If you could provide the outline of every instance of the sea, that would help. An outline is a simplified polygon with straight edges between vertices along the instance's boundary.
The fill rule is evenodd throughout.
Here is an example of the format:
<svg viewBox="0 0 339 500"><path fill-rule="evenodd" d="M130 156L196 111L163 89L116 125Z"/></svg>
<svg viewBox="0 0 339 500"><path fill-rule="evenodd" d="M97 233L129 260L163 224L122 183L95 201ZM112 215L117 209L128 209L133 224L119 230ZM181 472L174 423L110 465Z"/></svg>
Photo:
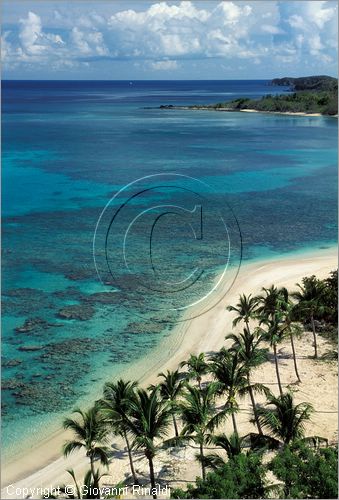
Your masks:
<svg viewBox="0 0 339 500"><path fill-rule="evenodd" d="M229 290L244 263L314 250L323 250L336 244L337 220L337 118L179 109L168 107L210 104L245 97L258 98L264 95L291 92L289 88L272 86L268 80L200 81L2 81L2 342L2 442L6 457L11 457L19 447L30 446L61 426L62 420L80 403L89 406L105 381L115 379L137 361L150 359L155 348L171 337L174 327L201 304L201 314L216 303L220 279Z"/></svg>

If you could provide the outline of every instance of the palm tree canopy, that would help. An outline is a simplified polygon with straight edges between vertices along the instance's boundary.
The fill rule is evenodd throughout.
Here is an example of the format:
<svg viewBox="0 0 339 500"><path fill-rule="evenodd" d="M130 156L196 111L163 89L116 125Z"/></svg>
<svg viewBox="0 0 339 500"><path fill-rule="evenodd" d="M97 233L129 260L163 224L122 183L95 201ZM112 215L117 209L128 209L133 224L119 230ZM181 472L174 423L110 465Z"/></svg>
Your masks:
<svg viewBox="0 0 339 500"><path fill-rule="evenodd" d="M237 314L233 321L233 326L236 326L242 319L246 323L248 323L250 319L254 318L256 310L258 303L258 298L251 295L245 296L247 295L243 294L239 296L239 302L234 306L227 306L227 310L231 312L236 312Z"/></svg>
<svg viewBox="0 0 339 500"><path fill-rule="evenodd" d="M258 331L261 335L263 339L269 341L271 346L275 345L283 339L286 334L291 334L293 329L295 333L299 333L297 327L292 326L292 322L296 320L296 305L290 300L289 291L284 287L278 288L273 285L269 288L264 288L262 289L264 293L258 297L259 303L258 312L260 321L260 325L265 325L266 329L259 328Z"/></svg>
<svg viewBox="0 0 339 500"><path fill-rule="evenodd" d="M263 339L262 336L251 333L247 325L243 330L243 332L236 335L234 334L230 334L225 337L226 340L233 340L233 344L229 350L231 352L237 352L240 360L244 362L248 367L252 367L256 366L262 362L265 358L265 354L264 349L260 349L259 346Z"/></svg>
<svg viewBox="0 0 339 500"><path fill-rule="evenodd" d="M163 381L159 384L160 394L163 398L168 400L174 403L182 391L183 386L183 382L182 377L179 370L171 371L167 370L166 374L162 372L157 375L163 378Z"/></svg>
<svg viewBox="0 0 339 500"><path fill-rule="evenodd" d="M191 354L189 359L180 363L180 367L182 367L187 366L188 370L188 374L189 378L195 378L199 381L201 379L202 375L206 374L208 370L208 365L205 359L205 357L204 353L200 353L198 356Z"/></svg>
<svg viewBox="0 0 339 500"><path fill-rule="evenodd" d="M84 447L87 451L87 455L99 459L106 466L108 463L107 453L108 449L105 445L107 443L108 433L107 423L100 410L99 405L96 404L88 410L84 411L77 409L73 412L81 418L78 419L66 418L63 423L64 429L72 430L76 439L67 441L63 447L64 456L68 456L71 452Z"/></svg>
<svg viewBox="0 0 339 500"><path fill-rule="evenodd" d="M137 382L126 381L119 379L116 383L110 382L105 383L103 392L104 398L97 403L100 405L103 415L113 427L114 431L118 434L126 431L126 418L129 412L130 404L131 400L134 398L134 393L137 386Z"/></svg>
<svg viewBox="0 0 339 500"><path fill-rule="evenodd" d="M266 321L262 321L266 328L260 327L259 326L258 331L263 339L269 342L272 347L282 341L287 334L288 330L287 325L283 322L281 317L276 316L271 319Z"/></svg>
<svg viewBox="0 0 339 500"><path fill-rule="evenodd" d="M268 397L267 407L258 408L258 412L261 425L265 428L275 437L287 444L292 441L302 438L304 435L304 428L305 422L309 420L314 408L308 403L303 402L296 405L294 403L292 394L288 392L278 397L272 395Z"/></svg>
<svg viewBox="0 0 339 500"><path fill-rule="evenodd" d="M238 433L233 433L227 438L226 434L222 434L212 437L212 443L216 446L222 448L226 453L229 459L236 455L241 453L244 445L244 441L247 436L243 437L239 437Z"/></svg>
<svg viewBox="0 0 339 500"><path fill-rule="evenodd" d="M280 309L282 313L282 321L290 325L294 322L298 320L297 304L290 299L295 294L290 294L288 290L284 287L280 288L281 298L280 305Z"/></svg>
<svg viewBox="0 0 339 500"><path fill-rule="evenodd" d="M298 319L298 305L291 301L289 292L285 287L280 289L282 296L283 300L281 302L280 306L282 313L281 320L283 327L284 333L296 336L300 336L302 332L301 325L296 323Z"/></svg>
<svg viewBox="0 0 339 500"><path fill-rule="evenodd" d="M206 433L211 433L224 417L221 413L217 414L215 402L218 386L214 383L210 383L207 387L200 390L195 387L187 386L183 401L180 405L181 414L183 419L184 427L182 431L182 435L196 436L198 440L203 439Z"/></svg>
<svg viewBox="0 0 339 500"><path fill-rule="evenodd" d="M324 282L318 279L314 276L303 278L302 285L298 284L297 285L299 289L298 291L293 293L292 296L298 301L297 309L301 315L309 315L322 314L326 309L326 286Z"/></svg>
<svg viewBox="0 0 339 500"><path fill-rule="evenodd" d="M266 321L278 316L281 311L283 307L285 289L278 289L276 286L272 285L268 288L263 287L262 290L263 294L258 297L258 301L259 305L257 311L261 321Z"/></svg>
<svg viewBox="0 0 339 500"><path fill-rule="evenodd" d="M240 395L245 393L248 386L248 380L247 376L250 369L242 362L238 352L230 352L223 348L217 355L212 358L211 371L215 379L220 385L221 391L228 394L229 402L236 406L235 397L238 392Z"/></svg>
<svg viewBox="0 0 339 500"><path fill-rule="evenodd" d="M172 412L168 402L159 396L159 389L158 387L148 392L143 389L137 389L135 396L130 403L130 413L127 419L128 425L128 432L134 437L133 447L138 449L143 448L150 456L154 456L156 447L155 440L160 439L167 435L168 427L172 416Z"/></svg>

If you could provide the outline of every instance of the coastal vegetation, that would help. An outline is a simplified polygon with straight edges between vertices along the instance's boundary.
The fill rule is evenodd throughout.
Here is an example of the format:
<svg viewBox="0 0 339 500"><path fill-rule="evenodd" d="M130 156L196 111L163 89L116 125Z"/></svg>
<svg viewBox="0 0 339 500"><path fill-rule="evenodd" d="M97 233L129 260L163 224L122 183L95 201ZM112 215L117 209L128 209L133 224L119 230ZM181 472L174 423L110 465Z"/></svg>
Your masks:
<svg viewBox="0 0 339 500"><path fill-rule="evenodd" d="M289 87L289 92L284 94L274 95L270 93L259 99L252 99L246 96L229 101L219 102L215 104L207 105L199 105L189 106L185 109L200 109L222 111L244 111L248 110L262 112L291 113L316 114L329 115L337 115L338 111L338 79L327 76L310 76L312 77L272 79L271 85ZM177 106L170 105L168 106L164 105L159 108L173 109Z"/></svg>
<svg viewBox="0 0 339 500"><path fill-rule="evenodd" d="M319 91L300 91L285 95L276 95L268 94L264 96L259 100L247 98L242 98L223 103L218 103L210 107L218 109L222 108L230 110L254 110L264 112L297 113L332 115L338 114L338 95L337 90Z"/></svg>
<svg viewBox="0 0 339 500"><path fill-rule="evenodd" d="M323 436L306 436L307 423L311 420L315 410L307 401L301 401L293 386L287 386L281 378L277 345L288 339L294 361L296 388L302 381L298 371L294 338L303 332L314 347L313 363L321 363L333 358L336 351L335 336L337 329L337 271L333 271L328 278L321 280L313 276L305 277L294 292L274 286L263 288L257 296L241 295L237 304L227 306L228 311L234 314L233 331L225 336L226 344L218 352L193 354L176 370L158 374L159 383L144 389L139 387L137 382L119 380L105 384L102 397L87 411L75 410L74 417L65 419L63 426L73 432L73 437L64 444L63 452L67 456L77 450L83 450L88 458L90 467L84 480L91 493L86 498L112 498L117 487L103 494L100 485L102 475L108 473L108 464L114 465L114 453L108 445L113 435L119 435L125 444L129 459L130 473L121 485L128 486L139 484L149 487L151 496L157 499L157 474L153 463L160 451L168 453L192 446L196 451L196 459L200 465L201 475L184 489L175 487L171 491L171 498L337 498L337 449ZM253 381L253 371L269 358L274 362L277 391ZM244 433L237 417L241 409L240 402L249 397L253 432ZM318 336L323 336L334 345L330 352L331 356L321 356L318 347ZM149 470L147 478L136 469L133 460L141 454L146 458ZM225 424L229 420L232 424L233 434L225 434ZM68 470L78 488L79 483L73 470ZM180 470L173 481L174 486L180 482Z"/></svg>

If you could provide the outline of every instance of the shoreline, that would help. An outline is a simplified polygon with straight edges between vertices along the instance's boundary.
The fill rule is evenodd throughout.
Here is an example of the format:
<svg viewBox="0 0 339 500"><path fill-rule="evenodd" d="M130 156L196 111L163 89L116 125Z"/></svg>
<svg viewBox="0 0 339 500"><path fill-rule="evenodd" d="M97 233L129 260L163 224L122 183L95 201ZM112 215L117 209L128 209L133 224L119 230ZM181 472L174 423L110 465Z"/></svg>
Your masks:
<svg viewBox="0 0 339 500"><path fill-rule="evenodd" d="M323 116L328 117L337 117L337 115L327 115L319 113L315 113L297 112L291 112L267 111L251 109L241 109L240 112L257 113L271 114L275 114L293 116L315 117L319 117Z"/></svg>
<svg viewBox="0 0 339 500"><path fill-rule="evenodd" d="M143 357L125 369L118 375L124 378L137 379L141 385L147 385L155 382L158 372L168 369L175 369L182 360L187 358L190 353L206 352L219 349L224 343L224 335L229 332L231 321L231 314L225 311L225 306L230 303L234 303L240 293L258 293L262 286L269 286L273 283L278 286L284 285L291 287L304 276L315 274L322 278L337 267L337 247L333 246L322 249L311 249L248 262L241 267L238 278L231 289L219 304L202 316L176 324L170 334L159 342L152 352L151 360ZM67 467L72 467L76 470L83 468L87 465L86 459L81 455L75 454L66 460L61 455L61 446L66 438L66 433L62 430L58 430L34 446L27 449L21 450L20 456L9 460L2 468L3 488L8 484L17 483L17 486L36 486L58 484L65 480L65 471ZM86 400L92 402L91 395L87 395Z"/></svg>
<svg viewBox="0 0 339 500"><path fill-rule="evenodd" d="M251 113L255 113L271 115L301 116L304 117L319 117L334 118L338 118L338 114L333 115L318 113L295 112L289 111L271 111L259 110L250 108L246 109L222 108L223 107L218 108L207 106L174 106L163 105L157 108L144 108L147 109L175 110L198 111L203 111L226 112L233 112L237 113L242 112Z"/></svg>

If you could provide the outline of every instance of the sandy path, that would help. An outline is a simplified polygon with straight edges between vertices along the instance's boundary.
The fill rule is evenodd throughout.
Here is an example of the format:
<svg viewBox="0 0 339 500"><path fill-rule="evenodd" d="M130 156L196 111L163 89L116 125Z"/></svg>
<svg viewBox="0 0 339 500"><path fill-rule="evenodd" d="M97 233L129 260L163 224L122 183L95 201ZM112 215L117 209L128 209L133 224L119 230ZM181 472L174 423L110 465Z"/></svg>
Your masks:
<svg viewBox="0 0 339 500"><path fill-rule="evenodd" d="M277 286L286 286L293 289L298 281L304 276L315 274L319 277L324 277L337 267L337 249L328 249L306 254L296 255L277 260L253 263L242 266L238 277L231 290L219 304L204 315L179 325L176 330L155 349L149 359L140 361L124 372L124 377L138 380L141 384L146 385L155 382L157 372L177 368L179 362L188 357L190 353L217 351L224 343L224 337L231 329L232 315L224 310L226 305L236 303L239 293L258 293L262 286L269 286L273 283ZM80 478L88 465L82 453L74 454L66 460L60 456L60 450L66 436L65 432L60 431L28 450L23 450L22 455L2 466L2 498L23 498L23 494L16 494L14 488L26 488L49 487L66 482L70 484L69 477L65 472L66 468L72 467ZM312 352L311 342L306 342L305 338L298 341L296 346L299 357L300 371L303 382L298 388L298 399L313 403L316 409L325 411L317 414L314 420L314 433L333 439L337 428L337 379L329 365L322 362L315 363L307 358ZM127 458L123 452L119 458L114 460L110 469L112 477L108 482L115 482L124 478L124 473L127 469ZM258 382L272 384L273 391L275 386L275 378L273 365L266 363L258 369ZM292 359L282 359L282 380L286 385L294 381ZM182 479L186 474L183 466L189 459L190 465L188 480L192 480L199 471L186 454L185 459L178 457ZM248 427L248 401L243 401L242 406L244 410L239 417L239 426L242 430ZM33 493L32 498L41 498L41 494ZM280 348L288 350L288 344ZM8 490L7 485L15 485Z"/></svg>

